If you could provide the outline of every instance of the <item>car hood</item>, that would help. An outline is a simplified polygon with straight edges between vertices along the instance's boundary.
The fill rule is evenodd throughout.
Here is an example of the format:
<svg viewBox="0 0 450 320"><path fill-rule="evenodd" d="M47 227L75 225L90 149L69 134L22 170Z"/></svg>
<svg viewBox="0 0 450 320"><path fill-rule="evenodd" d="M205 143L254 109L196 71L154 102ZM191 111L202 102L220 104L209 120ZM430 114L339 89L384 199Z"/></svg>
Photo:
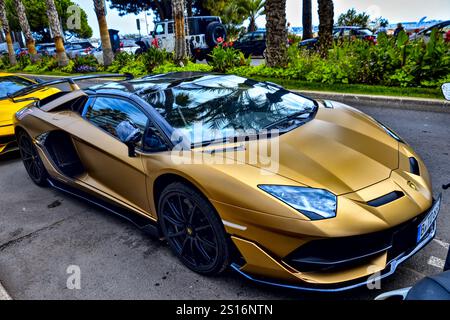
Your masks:
<svg viewBox="0 0 450 320"><path fill-rule="evenodd" d="M307 186L316 188L327 189L335 194L340 195L356 191L389 178L392 171L398 168L399 156L398 150L399 146L397 141L390 136L371 118L357 110L338 103L334 103L334 108L320 107L314 119L300 127L278 137L279 147L276 146L276 139L271 141L269 148L272 157L266 157L259 155L257 161L251 161L252 157L248 154L254 147L247 145L246 163L260 168L267 172L280 175ZM254 140L248 144L259 142Z"/></svg>

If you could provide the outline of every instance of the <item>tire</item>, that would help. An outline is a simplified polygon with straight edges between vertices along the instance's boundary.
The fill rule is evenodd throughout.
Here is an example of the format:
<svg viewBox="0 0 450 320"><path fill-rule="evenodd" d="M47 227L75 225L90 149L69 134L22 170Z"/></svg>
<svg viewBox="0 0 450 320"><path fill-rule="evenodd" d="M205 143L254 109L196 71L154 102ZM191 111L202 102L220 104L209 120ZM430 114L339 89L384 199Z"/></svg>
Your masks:
<svg viewBox="0 0 450 320"><path fill-rule="evenodd" d="M184 183L176 182L167 186L163 191L158 202L158 211L159 223L162 231L172 250L185 266L195 272L203 275L212 276L222 273L228 266L230 262L230 250L228 245L227 236L223 225L219 217L212 206L201 194L191 187Z"/></svg>
<svg viewBox="0 0 450 320"><path fill-rule="evenodd" d="M18 136L18 142L20 154L24 165L27 172L29 176L34 183L39 186L44 187L48 186L48 180L49 176L47 171L42 161L36 148L28 134L21 132Z"/></svg>
<svg viewBox="0 0 450 320"><path fill-rule="evenodd" d="M207 26L206 31L206 41L207 45L211 48L216 46L218 43L217 39L220 37L225 41L227 36L226 29L224 25L218 22L212 22Z"/></svg>

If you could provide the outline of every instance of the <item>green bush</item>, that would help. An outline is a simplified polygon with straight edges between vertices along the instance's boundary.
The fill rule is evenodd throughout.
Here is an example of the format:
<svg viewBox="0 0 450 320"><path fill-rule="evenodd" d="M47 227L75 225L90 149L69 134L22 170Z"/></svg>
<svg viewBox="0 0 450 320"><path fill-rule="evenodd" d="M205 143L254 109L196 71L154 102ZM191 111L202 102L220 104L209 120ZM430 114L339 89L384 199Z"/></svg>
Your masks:
<svg viewBox="0 0 450 320"><path fill-rule="evenodd" d="M135 60L135 55L125 52L120 52L116 54L113 62L112 65L107 68L108 73L109 72L116 73L122 72L120 71L128 65L134 64Z"/></svg>
<svg viewBox="0 0 450 320"><path fill-rule="evenodd" d="M248 77L263 77L316 82L327 84L362 84L409 87L437 87L450 80L450 44L444 42L446 41L434 31L427 43L422 40L410 41L406 33L402 33L396 38L380 34L377 46L362 40L342 41L335 45L329 52L328 58L324 59L316 52L291 46L288 51L290 65L286 68L270 68L263 65L256 67L241 67L229 69L228 72Z"/></svg>
<svg viewBox="0 0 450 320"><path fill-rule="evenodd" d="M231 47L227 47L222 45L218 45L220 46L215 47L209 56L210 56L211 60L207 63L212 67L213 71L224 73L229 70L236 67L245 66L250 66L250 58L246 59L243 53Z"/></svg>
<svg viewBox="0 0 450 320"><path fill-rule="evenodd" d="M155 74L162 74L172 72L181 72L179 71L188 72L210 72L214 70L211 66L203 64L198 64L190 62L188 62L186 66L182 67L176 65L172 62L168 62L155 68L152 73Z"/></svg>
<svg viewBox="0 0 450 320"><path fill-rule="evenodd" d="M165 62L172 61L173 59L173 54L168 52L164 49L159 49L155 47L151 47L139 57L142 61L145 67L147 72L150 73L152 72L154 68L165 63Z"/></svg>
<svg viewBox="0 0 450 320"><path fill-rule="evenodd" d="M410 41L406 33L402 32L395 38L380 34L377 45L361 40L348 40L340 41L330 50L327 58L323 59L318 52L298 48L295 44L288 49L289 61L288 68L270 68L264 65L250 67L250 59L246 59L243 54L223 42L211 51L209 65L197 64L190 62L185 67L179 67L173 63L173 55L164 50L153 48L138 56L123 52L117 54L113 63L106 71L114 73L130 73L137 77L148 74L165 73L179 71L190 71L231 73L247 77L266 78L317 83L328 85L351 84L362 84L386 86L438 88L442 83L450 82L450 43L446 43L442 37L434 31L427 42L423 40ZM104 71L103 66L99 66L94 56L84 56L75 58L65 67L59 67L55 58L51 57L44 57L38 62L32 65L28 56L19 56L17 66L11 67L7 55L0 58L0 69L4 71L38 73L50 72L79 73Z"/></svg>

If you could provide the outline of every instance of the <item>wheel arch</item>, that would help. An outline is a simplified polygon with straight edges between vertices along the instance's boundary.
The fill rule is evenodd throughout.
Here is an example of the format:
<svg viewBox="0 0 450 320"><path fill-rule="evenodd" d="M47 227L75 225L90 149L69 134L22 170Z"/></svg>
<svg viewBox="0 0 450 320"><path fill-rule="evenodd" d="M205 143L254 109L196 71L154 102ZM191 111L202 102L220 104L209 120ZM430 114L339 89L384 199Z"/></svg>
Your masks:
<svg viewBox="0 0 450 320"><path fill-rule="evenodd" d="M17 125L16 127L15 125L14 131L16 138L18 137L20 133L24 133L28 134L28 133L25 128L24 128L21 126Z"/></svg>
<svg viewBox="0 0 450 320"><path fill-rule="evenodd" d="M214 207L208 197L207 194L199 184L188 177L177 173L172 172L164 173L157 177L153 183L152 189L153 201L154 207L156 211L156 215L158 215L158 207L159 199L163 191L166 187L172 183L179 182L183 183L191 187L196 191L206 200ZM218 211L214 208L216 212Z"/></svg>

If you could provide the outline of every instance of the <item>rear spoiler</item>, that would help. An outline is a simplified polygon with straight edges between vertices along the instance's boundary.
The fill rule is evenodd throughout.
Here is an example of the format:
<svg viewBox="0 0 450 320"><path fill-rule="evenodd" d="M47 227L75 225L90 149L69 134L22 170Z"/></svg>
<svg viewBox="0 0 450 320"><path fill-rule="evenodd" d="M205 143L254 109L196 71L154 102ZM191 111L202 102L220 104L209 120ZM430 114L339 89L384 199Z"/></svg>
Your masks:
<svg viewBox="0 0 450 320"><path fill-rule="evenodd" d="M90 75L74 77L70 77L47 81L39 83L34 84L26 87L12 94L8 95L8 98L14 102L18 102L30 100L31 101L35 101L40 100L35 98L15 99L17 98L31 93L37 91L46 87L55 85L59 84L68 83L72 91L79 90L81 89L76 83L76 81L81 81L86 80L106 78L124 78L127 80L133 79L133 75L129 74L102 74L98 75Z"/></svg>

